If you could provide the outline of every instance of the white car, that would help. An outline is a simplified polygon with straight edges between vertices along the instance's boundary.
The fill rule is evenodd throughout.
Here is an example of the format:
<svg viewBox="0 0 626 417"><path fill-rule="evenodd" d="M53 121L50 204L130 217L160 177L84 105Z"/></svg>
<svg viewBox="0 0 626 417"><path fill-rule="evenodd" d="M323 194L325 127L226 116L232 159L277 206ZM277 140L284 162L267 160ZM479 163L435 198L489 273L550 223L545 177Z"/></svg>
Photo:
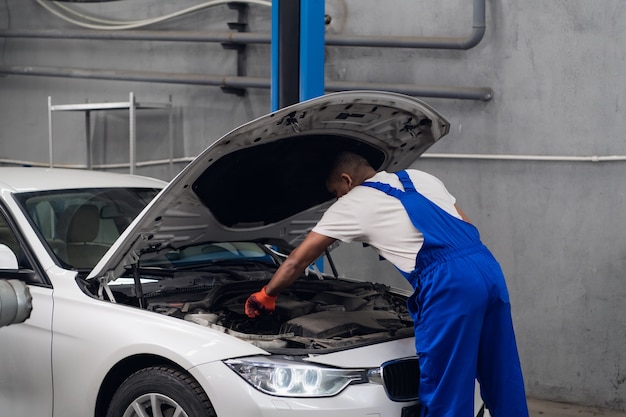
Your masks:
<svg viewBox="0 0 626 417"><path fill-rule="evenodd" d="M419 415L418 383L419 369L414 346L413 324L404 304L409 293L388 286L339 277L332 263L333 275L311 269L279 296L275 314L250 320L243 312L244 301L267 282L288 251L298 244L334 199L324 187L324 176L332 156L343 149L362 153L379 169L398 170L409 166L423 151L448 132L448 122L432 108L412 97L382 92L347 92L331 94L276 111L234 130L210 146L169 183L135 176L89 171L30 168L0 168L0 243L10 248L16 260L1 266L0 278L24 280L32 295L32 314L24 323L0 328L0 411L10 417L178 417L267 417L278 416L407 417ZM485 410L477 391L475 410L481 416Z"/></svg>

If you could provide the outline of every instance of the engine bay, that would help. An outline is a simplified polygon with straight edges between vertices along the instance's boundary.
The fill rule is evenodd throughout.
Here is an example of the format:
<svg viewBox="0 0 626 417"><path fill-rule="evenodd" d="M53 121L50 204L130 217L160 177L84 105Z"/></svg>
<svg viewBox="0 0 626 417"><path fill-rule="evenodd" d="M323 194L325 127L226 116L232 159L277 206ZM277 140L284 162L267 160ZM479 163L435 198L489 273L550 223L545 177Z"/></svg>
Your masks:
<svg viewBox="0 0 626 417"><path fill-rule="evenodd" d="M330 276L313 274L303 275L291 286L281 292L276 302L276 309L273 313L250 319L244 314L244 304L249 295L259 290L272 276L274 268L245 266L245 268L220 268L215 270L178 272L167 276L147 270L141 270L142 294L137 294L136 287L129 283L110 286L116 302L139 306L151 311L185 320L232 335L273 353L298 353L323 350L338 350L400 338L413 337L413 322L406 308L406 294L395 293L389 286L378 283L351 281Z"/></svg>

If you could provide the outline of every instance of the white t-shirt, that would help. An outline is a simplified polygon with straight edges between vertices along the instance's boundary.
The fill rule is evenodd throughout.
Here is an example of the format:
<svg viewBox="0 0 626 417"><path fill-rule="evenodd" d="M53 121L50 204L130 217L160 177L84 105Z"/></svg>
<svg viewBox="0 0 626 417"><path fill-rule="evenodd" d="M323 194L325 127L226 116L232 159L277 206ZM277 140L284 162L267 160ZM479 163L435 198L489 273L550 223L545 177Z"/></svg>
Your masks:
<svg viewBox="0 0 626 417"><path fill-rule="evenodd" d="M379 254L403 271L410 272L414 269L416 256L423 244L423 235L412 223L400 200L373 188L365 186L357 186L330 206L319 222L312 230L317 233L345 242L365 242L372 246ZM422 171L410 169L407 171L417 191L455 217L461 218L454 205L456 201L439 179ZM382 171L366 181L386 183L397 189L404 190L400 181L395 174Z"/></svg>

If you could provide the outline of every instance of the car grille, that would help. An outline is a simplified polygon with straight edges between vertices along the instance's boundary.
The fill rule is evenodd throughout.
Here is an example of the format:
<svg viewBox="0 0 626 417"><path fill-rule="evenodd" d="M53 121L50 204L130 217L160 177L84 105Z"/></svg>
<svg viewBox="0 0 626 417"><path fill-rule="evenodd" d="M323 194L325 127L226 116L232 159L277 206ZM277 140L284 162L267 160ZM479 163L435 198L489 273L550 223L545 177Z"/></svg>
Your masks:
<svg viewBox="0 0 626 417"><path fill-rule="evenodd" d="M418 399L418 392L420 372L419 367L419 363L417 358L408 358L387 362L381 366L383 384L389 398L393 401L412 401Z"/></svg>

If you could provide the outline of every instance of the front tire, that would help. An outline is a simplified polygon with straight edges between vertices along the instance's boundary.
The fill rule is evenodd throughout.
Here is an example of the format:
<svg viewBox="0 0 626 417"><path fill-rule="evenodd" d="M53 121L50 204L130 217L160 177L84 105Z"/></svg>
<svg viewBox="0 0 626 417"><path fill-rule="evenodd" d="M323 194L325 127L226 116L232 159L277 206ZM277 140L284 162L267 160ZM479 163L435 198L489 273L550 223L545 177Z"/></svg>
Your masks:
<svg viewBox="0 0 626 417"><path fill-rule="evenodd" d="M195 380L189 375L179 370L165 366L144 368L131 375L122 383L113 396L105 417L216 417L215 412L206 394Z"/></svg>

